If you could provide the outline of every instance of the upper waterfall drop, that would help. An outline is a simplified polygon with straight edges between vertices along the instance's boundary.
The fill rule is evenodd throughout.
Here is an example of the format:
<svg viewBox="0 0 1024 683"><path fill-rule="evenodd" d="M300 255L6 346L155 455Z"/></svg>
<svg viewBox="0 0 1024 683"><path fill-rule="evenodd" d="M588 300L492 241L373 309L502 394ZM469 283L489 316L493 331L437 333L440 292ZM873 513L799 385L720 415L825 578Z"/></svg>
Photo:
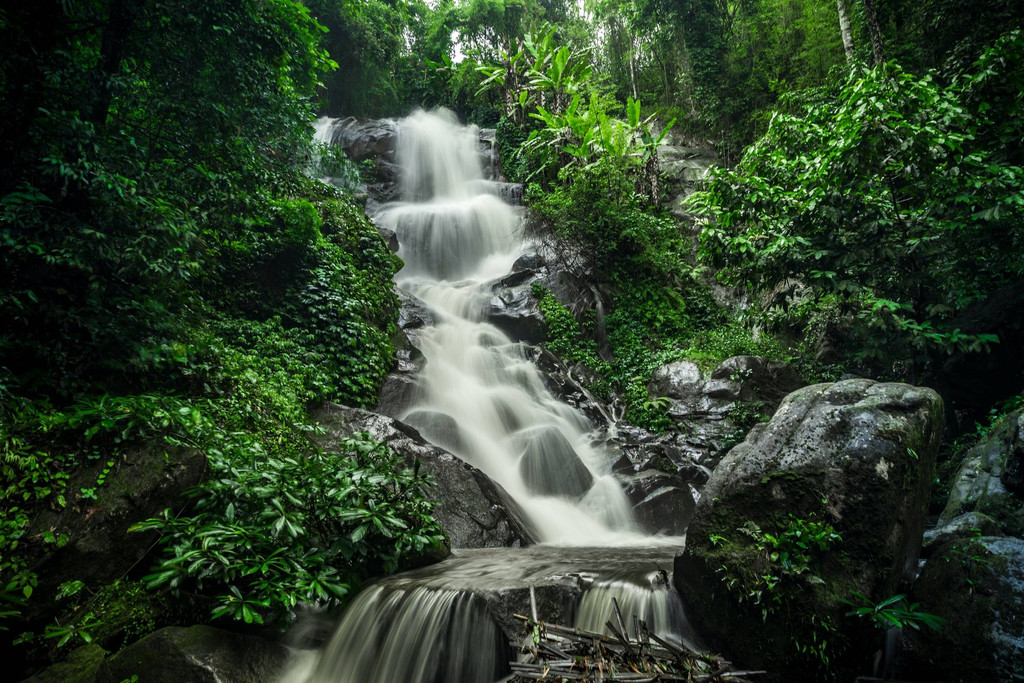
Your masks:
<svg viewBox="0 0 1024 683"><path fill-rule="evenodd" d="M373 220L396 233L405 267L396 275L397 286L425 302L435 313L436 324L418 337L425 364L418 378L419 399L401 418L499 483L522 507L542 542L581 545L647 544L652 539L637 532L627 498L611 473L607 455L591 443L592 426L582 414L552 396L523 346L487 322L484 312L494 282L508 274L517 258L535 247L522 233L520 210L502 201L486 184L478 128L459 124L450 111L417 112L398 123L396 159L400 167L400 200L381 206Z"/></svg>

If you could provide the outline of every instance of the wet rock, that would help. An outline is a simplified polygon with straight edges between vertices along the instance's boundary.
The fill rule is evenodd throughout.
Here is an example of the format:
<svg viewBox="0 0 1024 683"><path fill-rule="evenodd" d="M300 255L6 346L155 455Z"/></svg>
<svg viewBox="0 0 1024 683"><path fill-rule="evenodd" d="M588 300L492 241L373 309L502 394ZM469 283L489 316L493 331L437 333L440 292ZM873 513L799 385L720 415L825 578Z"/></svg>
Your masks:
<svg viewBox="0 0 1024 683"><path fill-rule="evenodd" d="M422 357L415 348L415 341L409 336L410 348L402 349L396 352L395 365L382 384L375 411L396 419L407 412L416 402L421 397L416 378L422 367L423 362Z"/></svg>
<svg viewBox="0 0 1024 683"><path fill-rule="evenodd" d="M435 411L419 409L406 414L401 421L416 428L420 434L434 444L450 451L457 451L464 447L464 441L457 423L451 416Z"/></svg>
<svg viewBox="0 0 1024 683"><path fill-rule="evenodd" d="M397 253L399 249L399 244L397 234L395 231L389 228L377 226L377 229L388 248L393 253Z"/></svg>
<svg viewBox="0 0 1024 683"><path fill-rule="evenodd" d="M535 346L529 348L529 357L541 371L545 385L553 395L582 413L592 426L610 423L611 411L607 405L591 394L585 385L594 375L582 365L576 364L570 367L544 347Z"/></svg>
<svg viewBox="0 0 1024 683"><path fill-rule="evenodd" d="M537 252L530 252L519 256L512 266L512 272L521 271L538 271L546 265L544 257Z"/></svg>
<svg viewBox="0 0 1024 683"><path fill-rule="evenodd" d="M921 555L926 558L931 556L940 547L952 541L962 539L973 539L983 535L993 537L1003 535L997 521L987 515L973 511L956 517L943 526L938 526L925 532Z"/></svg>
<svg viewBox="0 0 1024 683"><path fill-rule="evenodd" d="M419 459L421 471L431 475L435 483L429 494L439 502L433 513L445 530L453 548L516 546L532 543L534 536L524 513L501 486L489 479L485 474L446 451L428 443L415 428L386 416L358 409L329 404L312 415L316 421L326 432L313 438L327 450L340 439L358 432L369 432L372 438L385 442L411 466Z"/></svg>
<svg viewBox="0 0 1024 683"><path fill-rule="evenodd" d="M354 161L361 161L365 159L393 154L395 149L397 138L397 127L394 121L388 120L374 120L361 122L353 118L349 118L336 123L332 131L331 143L343 148L348 156Z"/></svg>
<svg viewBox="0 0 1024 683"><path fill-rule="evenodd" d="M399 187L397 183L386 181L385 182L373 183L366 186L368 197L374 201L378 206L396 200L399 196Z"/></svg>
<svg viewBox="0 0 1024 683"><path fill-rule="evenodd" d="M487 321L499 328L514 341L521 341L531 344L538 344L546 338L546 325L529 282L536 280L536 275L528 271L522 271L505 277L492 285L493 296L489 299L485 313Z"/></svg>
<svg viewBox="0 0 1024 683"><path fill-rule="evenodd" d="M127 533L130 526L162 513L168 507L180 508L185 502L184 492L200 483L206 471L206 457L199 451L154 442L133 449L116 459L103 487L98 488L95 500L71 500L67 508L59 512L44 509L32 522L27 538L38 538L44 531L67 535L69 541L59 549L50 544L37 546L41 551L32 562L31 569L39 575L37 590L40 595L57 595L59 584L73 580L83 581L89 589L103 586L123 576L144 558L158 538L158 533ZM52 600L29 601L25 614L30 624L50 622L59 606ZM105 461L74 473L66 489L76 493L86 487L95 487Z"/></svg>
<svg viewBox="0 0 1024 683"><path fill-rule="evenodd" d="M1008 415L989 431L984 439L968 452L953 479L947 504L939 518L938 526L948 525L953 519L969 511L982 512L996 519L1005 532L1015 535L1024 534L1024 521L1021 514L1021 473L1024 466L1024 408Z"/></svg>
<svg viewBox="0 0 1024 683"><path fill-rule="evenodd" d="M436 323L436 319L430 307L420 299L400 289L396 290L400 305L398 321L398 326L407 336L412 346L420 351L419 335L427 328L431 327Z"/></svg>
<svg viewBox="0 0 1024 683"><path fill-rule="evenodd" d="M572 446L561 432L550 426L525 429L516 435L515 440L517 447L523 451L519 466L521 475L528 488L537 495L561 496L571 499L579 499L593 486L593 476L577 455Z"/></svg>
<svg viewBox="0 0 1024 683"><path fill-rule="evenodd" d="M676 559L676 583L715 646L728 647L744 664L779 671L793 671L792 663L800 658L792 642L810 642L823 618L837 626L844 625L844 607L834 599L855 590L879 600L901 591L915 576L935 459L942 431L942 401L932 389L854 379L805 387L786 397L768 424L758 426L720 462L704 488L689 528L686 551ZM810 554L806 571L789 574L770 559L771 544L762 534L782 535L793 524L811 534L810 522L831 524L842 538L835 553ZM767 572L782 578L770 591L786 606L781 610L749 600L752 590L770 590L756 581ZM835 672L869 657L854 636L845 660L834 664ZM725 582L719 570L725 565L736 583ZM796 678L814 679L809 670Z"/></svg>
<svg viewBox="0 0 1024 683"><path fill-rule="evenodd" d="M940 548L926 564L914 588L913 600L920 603L920 609L947 619L939 632L926 629L906 632L910 645L902 677L909 680L1002 681L1018 680L1024 668L1024 539L982 537L977 539L955 541Z"/></svg>
<svg viewBox="0 0 1024 683"><path fill-rule="evenodd" d="M675 535L680 535L685 532L695 509L695 501L687 484L678 478L665 472L654 470L645 470L629 477L625 482L624 490L633 507L635 518L641 529L649 533Z"/></svg>
<svg viewBox="0 0 1024 683"><path fill-rule="evenodd" d="M520 183L516 183L502 182L490 179L475 181L470 185L471 190L481 193L486 193L494 195L498 197L504 202L512 206L523 206L524 202L524 185Z"/></svg>
<svg viewBox="0 0 1024 683"><path fill-rule="evenodd" d="M148 683L272 683L278 679L289 658L289 651L284 645L263 639L207 626L167 627L154 632L108 659L101 667L96 679L97 683L119 683L137 676Z"/></svg>

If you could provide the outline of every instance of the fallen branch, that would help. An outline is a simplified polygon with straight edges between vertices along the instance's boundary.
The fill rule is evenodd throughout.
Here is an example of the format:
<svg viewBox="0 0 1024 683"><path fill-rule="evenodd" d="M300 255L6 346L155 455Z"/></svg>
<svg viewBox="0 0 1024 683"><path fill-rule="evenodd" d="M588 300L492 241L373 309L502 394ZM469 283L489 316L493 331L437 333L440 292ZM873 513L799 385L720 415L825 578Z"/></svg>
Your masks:
<svg viewBox="0 0 1024 683"><path fill-rule="evenodd" d="M575 681L591 682L616 681L635 683L710 683L727 680L731 683L743 683L750 676L764 675L765 671L736 671L720 656L696 652L681 643L672 643L650 632L647 623L633 615L635 639L630 638L617 602L613 599L615 623L609 621L606 625L612 636L555 624L547 624L522 615L513 615L525 623L532 635L521 651L525 660L510 663L513 683L541 682L556 683Z"/></svg>

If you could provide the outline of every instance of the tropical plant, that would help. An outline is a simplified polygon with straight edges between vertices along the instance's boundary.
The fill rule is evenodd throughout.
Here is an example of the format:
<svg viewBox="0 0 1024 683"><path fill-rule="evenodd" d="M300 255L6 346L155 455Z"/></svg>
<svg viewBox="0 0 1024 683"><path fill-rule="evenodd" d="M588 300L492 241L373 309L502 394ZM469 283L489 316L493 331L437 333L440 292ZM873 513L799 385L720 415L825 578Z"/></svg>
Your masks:
<svg viewBox="0 0 1024 683"><path fill-rule="evenodd" d="M951 321L963 308L1024 272L1017 254L1024 239L1024 199L1019 191L1024 175L1017 159L1008 159L1002 139L1021 133L1020 118L1012 115L1020 105L1003 97L1003 89L1021 81L1019 71L1006 67L1024 56L1024 33L1008 34L975 65L975 72L946 87L934 75L914 76L891 64L853 73L838 91L791 102L796 113L777 113L765 137L752 146L737 169L716 171L706 191L691 198L690 207L707 217L701 234L703 258L724 268L722 276L729 282L774 295L765 302L765 310L785 319L795 282L804 283L814 301L836 296L841 309L859 323L860 358L882 360L896 350L892 338L923 352L979 351L998 340L991 334L962 332ZM993 120L993 108L1011 118Z"/></svg>
<svg viewBox="0 0 1024 683"><path fill-rule="evenodd" d="M364 576L394 571L410 558L441 545L445 535L430 515L433 505L426 499L427 478L416 469L407 469L385 445L370 440L366 434L341 441L337 454L320 450L253 456L242 451L254 445L223 432L208 450L210 477L195 493L195 510L189 517L177 517L170 511L133 527L134 531L157 530L168 549L146 580L151 587L199 591L214 596L213 617L261 623L267 620L287 625L298 603L337 604L356 589Z"/></svg>
<svg viewBox="0 0 1024 683"><path fill-rule="evenodd" d="M922 624L933 630L938 631L946 620L939 616L921 611L919 603L908 603L906 595L900 594L891 596L875 604L860 592L854 591L850 593L855 599L844 598L839 601L853 607L845 616L868 617L876 628L886 630L893 627L898 628L909 627L919 631Z"/></svg>

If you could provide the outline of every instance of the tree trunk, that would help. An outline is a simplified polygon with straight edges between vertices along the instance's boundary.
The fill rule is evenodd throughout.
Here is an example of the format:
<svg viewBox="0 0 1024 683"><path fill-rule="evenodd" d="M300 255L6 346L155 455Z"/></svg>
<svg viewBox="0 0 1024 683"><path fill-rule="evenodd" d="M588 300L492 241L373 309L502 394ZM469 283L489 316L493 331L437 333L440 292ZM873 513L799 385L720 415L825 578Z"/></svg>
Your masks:
<svg viewBox="0 0 1024 683"><path fill-rule="evenodd" d="M629 65L631 88L634 100L639 100L636 77L635 58L635 52L634 43L631 41L629 60Z"/></svg>
<svg viewBox="0 0 1024 683"><path fill-rule="evenodd" d="M845 53L848 64L852 63L854 59L854 48L850 26L850 23L846 5L844 0L837 0L837 6L839 18L840 29Z"/></svg>
<svg viewBox="0 0 1024 683"><path fill-rule="evenodd" d="M876 4L875 0L863 0L865 15L874 56L875 63L876 67L884 62L884 57L881 34L878 22Z"/></svg>

